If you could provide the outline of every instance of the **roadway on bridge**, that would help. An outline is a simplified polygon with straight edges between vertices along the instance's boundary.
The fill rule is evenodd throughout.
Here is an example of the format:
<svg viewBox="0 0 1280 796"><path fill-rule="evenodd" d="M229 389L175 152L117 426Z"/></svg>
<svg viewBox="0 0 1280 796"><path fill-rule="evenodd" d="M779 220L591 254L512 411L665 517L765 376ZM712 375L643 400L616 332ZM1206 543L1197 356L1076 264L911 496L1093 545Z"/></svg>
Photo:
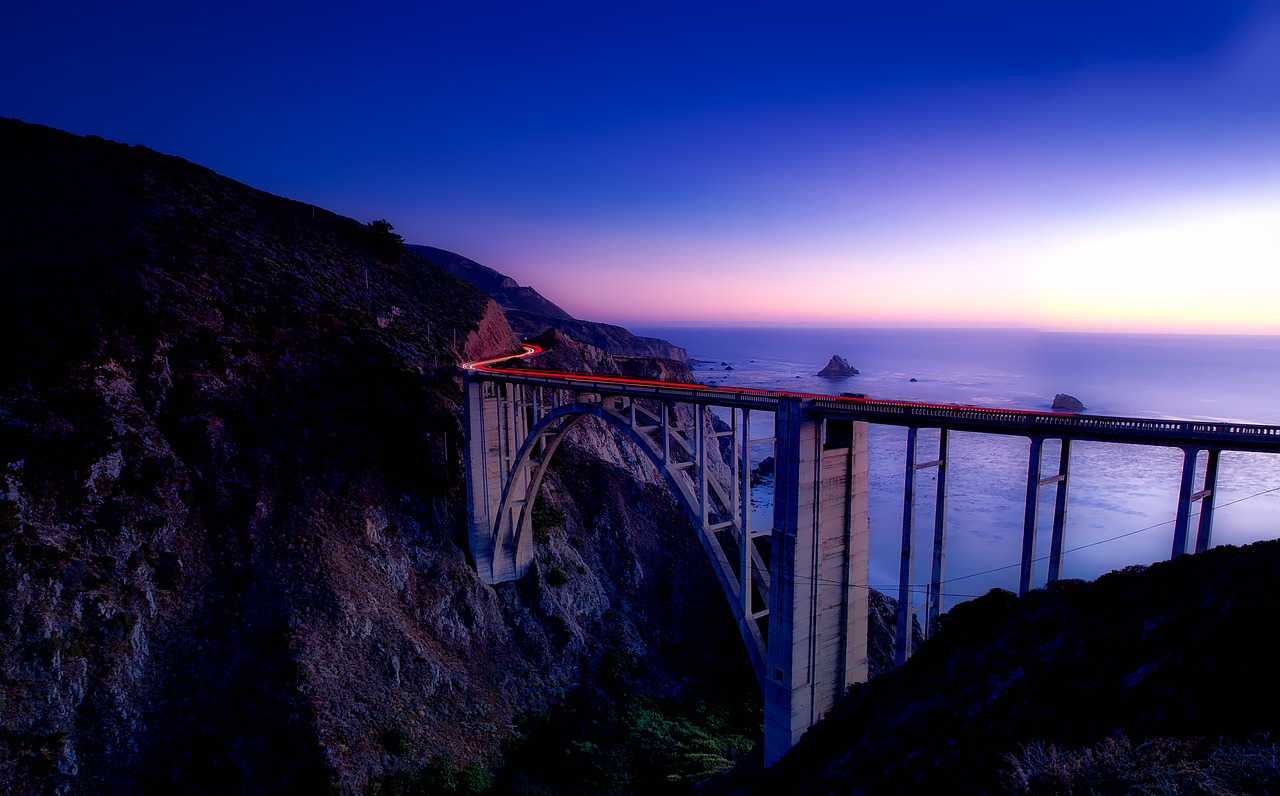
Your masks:
<svg viewBox="0 0 1280 796"><path fill-rule="evenodd" d="M1047 439L1060 438L1175 447L1280 453L1280 426L1115 416L1083 415L1072 413L826 395L685 382L674 382L501 366L505 363L543 353L539 346L525 342L521 353L461 364L462 370L525 383L643 397L650 394L677 397L699 404L768 408L787 398L807 402L809 409L831 418L860 420L877 424L924 428L947 428L953 430Z"/></svg>

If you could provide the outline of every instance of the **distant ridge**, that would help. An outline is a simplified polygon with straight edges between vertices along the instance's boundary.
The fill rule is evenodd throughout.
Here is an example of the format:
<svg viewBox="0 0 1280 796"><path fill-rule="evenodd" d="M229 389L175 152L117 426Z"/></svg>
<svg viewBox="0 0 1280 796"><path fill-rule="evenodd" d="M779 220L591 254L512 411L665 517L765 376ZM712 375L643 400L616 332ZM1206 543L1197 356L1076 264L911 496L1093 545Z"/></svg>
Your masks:
<svg viewBox="0 0 1280 796"><path fill-rule="evenodd" d="M470 282L495 298L504 310L523 312L540 318L573 320L571 315L544 297L531 287L521 286L512 278L461 255L446 250L424 245L410 244L406 247L446 270Z"/></svg>
<svg viewBox="0 0 1280 796"><path fill-rule="evenodd" d="M447 271L468 281L493 297L502 308L508 322L516 333L527 339L539 336L549 328L553 328L574 339L594 346L614 356L672 359L687 365L690 359L686 350L663 339L637 336L621 326L577 319L530 287L520 285L512 278L463 256L443 249L408 243L407 248Z"/></svg>

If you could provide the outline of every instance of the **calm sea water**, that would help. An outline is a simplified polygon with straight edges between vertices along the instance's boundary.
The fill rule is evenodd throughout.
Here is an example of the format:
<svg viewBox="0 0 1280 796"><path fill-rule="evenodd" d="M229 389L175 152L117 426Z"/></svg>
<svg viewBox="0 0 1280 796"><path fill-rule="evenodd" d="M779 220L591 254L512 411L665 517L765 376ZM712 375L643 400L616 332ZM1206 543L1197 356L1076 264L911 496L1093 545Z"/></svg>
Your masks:
<svg viewBox="0 0 1280 796"><path fill-rule="evenodd" d="M977 404L998 407L1047 409L1057 392L1076 395L1095 414L1234 421L1280 425L1280 337L1078 334L1016 330L699 328L635 328L636 333L664 338L689 350L700 382L819 393L860 392L879 398ZM1182 457L1181 451L1140 446L1079 442L1073 444L1064 577L1088 578L1134 563L1146 564L1169 557ZM949 604L997 586L1017 590L1028 445L1025 439L958 433L951 436L948 500L947 596ZM1224 453L1221 458L1213 544L1239 544L1280 537L1280 455ZM872 557L871 584L889 593L896 590L902 516L906 431L873 425L870 436ZM917 550L931 546L933 475L923 470L918 481ZM837 381L814 376L835 353L843 356L862 373ZM1049 486L1042 495L1037 555L1048 555L1053 491ZM772 509L764 489L757 496L754 521L770 525ZM921 431L921 458L936 450L936 432ZM1056 443L1045 443L1045 475L1057 467ZM919 555L913 582L927 582L927 557ZM1039 561L1035 580L1043 584L1047 565ZM757 461L771 450L753 451Z"/></svg>

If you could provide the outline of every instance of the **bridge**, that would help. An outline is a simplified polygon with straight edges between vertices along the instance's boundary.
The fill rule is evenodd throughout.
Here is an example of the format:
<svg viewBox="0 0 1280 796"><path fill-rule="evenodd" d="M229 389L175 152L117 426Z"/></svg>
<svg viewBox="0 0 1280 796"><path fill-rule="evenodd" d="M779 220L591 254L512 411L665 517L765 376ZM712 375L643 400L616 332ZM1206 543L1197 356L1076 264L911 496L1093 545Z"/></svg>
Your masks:
<svg viewBox="0 0 1280 796"><path fill-rule="evenodd" d="M831 396L523 369L516 358L537 354L538 347L527 344L522 355L463 364L470 547L480 577L491 584L523 577L533 563L532 506L555 451L572 428L586 417L598 418L630 440L658 469L691 519L733 613L764 698L764 761L771 766L854 684L868 679L868 424L900 426L908 429L894 663L901 665L909 656L913 622L919 616L926 637L936 629L945 579L948 438L953 431L1023 437L1029 440L1019 591L1024 594L1033 586L1041 487L1055 487L1047 581L1059 580L1064 550L1072 441L1080 440L1172 447L1184 453L1170 557L1210 548L1219 456L1222 451L1280 452L1280 427L1030 411ZM936 469L930 576L922 605L912 604L917 474ZM759 528L752 525L752 445L772 443L775 453L772 525ZM1060 440L1055 471L1045 475L1043 447L1047 440ZM938 428L937 450L920 455L918 431ZM710 408L728 412L728 423L714 424ZM1200 508L1193 546L1189 547L1194 505ZM753 421L772 430L766 437L753 437ZM1203 474L1197 467L1200 452L1206 452Z"/></svg>

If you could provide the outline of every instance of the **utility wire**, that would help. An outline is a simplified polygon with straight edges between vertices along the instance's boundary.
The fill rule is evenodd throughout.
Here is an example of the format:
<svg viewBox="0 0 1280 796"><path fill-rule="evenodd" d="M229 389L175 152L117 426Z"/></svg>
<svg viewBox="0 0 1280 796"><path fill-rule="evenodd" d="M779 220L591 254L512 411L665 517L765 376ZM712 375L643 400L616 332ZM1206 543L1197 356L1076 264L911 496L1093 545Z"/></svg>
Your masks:
<svg viewBox="0 0 1280 796"><path fill-rule="evenodd" d="M1063 555L1109 543L1174 523L1177 517L1141 528L1076 546L1063 551ZM1017 562L946 579L944 583L948 584L1020 567L1022 562ZM1271 493L1280 492L1280 486L1244 496L1232 501L1215 506L1215 511L1224 508ZM797 574L794 579L801 582L841 586L846 585L839 581ZM847 584L851 587L858 588L873 589L884 592L898 591L899 584L871 584ZM975 598L982 595L944 591L939 593L940 597L963 598ZM927 586L910 585L908 589L909 594L927 594L929 590ZM1032 560L1036 562L1047 561L1050 556L1041 556Z"/></svg>

